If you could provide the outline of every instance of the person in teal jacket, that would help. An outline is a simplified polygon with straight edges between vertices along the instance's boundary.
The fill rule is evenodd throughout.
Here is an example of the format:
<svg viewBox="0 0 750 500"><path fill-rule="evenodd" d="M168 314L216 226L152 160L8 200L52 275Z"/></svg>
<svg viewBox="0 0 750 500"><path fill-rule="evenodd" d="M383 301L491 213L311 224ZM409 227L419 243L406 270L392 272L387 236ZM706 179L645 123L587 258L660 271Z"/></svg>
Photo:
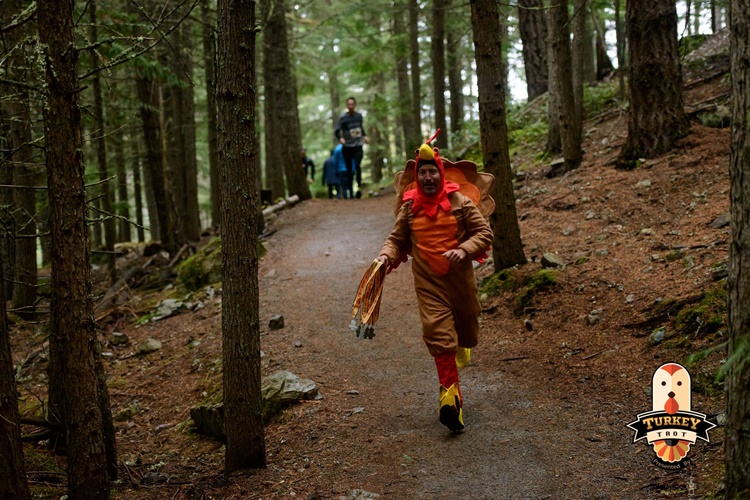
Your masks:
<svg viewBox="0 0 750 500"><path fill-rule="evenodd" d="M337 168L344 200L353 198L353 188L352 177L348 175L349 173L348 167L343 154L343 144L338 144L334 149L333 158Z"/></svg>

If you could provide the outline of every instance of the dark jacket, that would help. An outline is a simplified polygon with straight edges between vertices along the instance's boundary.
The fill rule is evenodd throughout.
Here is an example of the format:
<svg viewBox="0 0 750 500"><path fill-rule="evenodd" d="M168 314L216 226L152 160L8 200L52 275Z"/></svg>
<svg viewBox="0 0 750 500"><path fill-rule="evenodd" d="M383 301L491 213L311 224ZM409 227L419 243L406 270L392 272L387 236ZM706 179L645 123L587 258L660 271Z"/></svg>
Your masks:
<svg viewBox="0 0 750 500"><path fill-rule="evenodd" d="M334 134L337 139L344 138L346 142L344 147L351 147L362 146L364 143L364 137L366 137L366 133L363 127L363 118L361 114L355 111L351 116L348 111L341 115L335 129Z"/></svg>
<svg viewBox="0 0 750 500"><path fill-rule="evenodd" d="M333 157L332 155L324 162L322 180L322 185L337 185L340 183L338 175L338 169Z"/></svg>

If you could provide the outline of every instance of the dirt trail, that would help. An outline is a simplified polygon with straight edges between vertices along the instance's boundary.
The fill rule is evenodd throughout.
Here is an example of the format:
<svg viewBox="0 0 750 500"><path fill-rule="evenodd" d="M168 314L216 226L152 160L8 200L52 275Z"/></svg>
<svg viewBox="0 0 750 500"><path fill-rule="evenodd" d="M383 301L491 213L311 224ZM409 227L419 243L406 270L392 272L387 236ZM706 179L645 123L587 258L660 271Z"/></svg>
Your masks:
<svg viewBox="0 0 750 500"><path fill-rule="evenodd" d="M590 485L573 480L560 463L573 463L570 457L581 452L565 448L575 441L556 439L572 432L576 422L560 418L561 402L532 390L540 382L528 380L547 376L540 369L518 374L498 371L488 358L497 351L482 342L501 343L503 333L483 331L472 363L460 373L465 400L467 431L454 437L437 420L437 378L432 360L423 344L409 262L387 277L375 340L358 340L347 327L350 303L362 274L392 227L391 197L355 201L314 200L281 215L275 223L279 230L268 242L269 251L261 271L261 315L284 314L287 328L263 337L263 350L278 366L318 382L325 399L289 428L315 434L278 448L283 460L300 444L306 459L328 468L329 461L335 464L332 470L311 469L301 491L332 498L356 487L397 498L550 498L586 496L617 496L621 485L600 481L594 473ZM270 455L271 468L278 459ZM350 414L357 407L364 411Z"/></svg>

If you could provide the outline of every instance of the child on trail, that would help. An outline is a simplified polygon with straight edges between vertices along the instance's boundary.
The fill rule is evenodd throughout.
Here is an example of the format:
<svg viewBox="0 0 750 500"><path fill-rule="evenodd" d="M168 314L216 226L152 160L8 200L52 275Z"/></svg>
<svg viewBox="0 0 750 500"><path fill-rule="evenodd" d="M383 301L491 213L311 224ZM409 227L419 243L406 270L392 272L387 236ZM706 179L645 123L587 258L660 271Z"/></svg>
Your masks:
<svg viewBox="0 0 750 500"><path fill-rule="evenodd" d="M336 199L341 199L342 195L342 191L338 171L338 167L336 164L334 157L334 150L331 150L329 158L325 160L323 168L323 173L321 182L323 186L328 185L328 195L329 199L334 199L334 191Z"/></svg>
<svg viewBox="0 0 750 500"><path fill-rule="evenodd" d="M353 198L351 178L348 173L348 168L343 153L343 144L338 144L333 151L333 160L337 167L338 175L340 182L340 186L343 193L343 199L349 199Z"/></svg>
<svg viewBox="0 0 750 500"><path fill-rule="evenodd" d="M404 202L398 214L393 230L386 240L378 258L386 266L392 268L405 261L408 253L413 256L412 266L424 340L430 354L434 357L440 383L439 400L439 421L454 432L464 430L462 394L459 387L458 368L466 365L470 359L470 349L478 343L478 317L480 310L472 260L482 255L492 242L492 231L483 215L471 200L459 191L459 184L446 180L444 166L438 150L428 145L437 134L419 148L414 169L415 188L406 190L402 198Z"/></svg>

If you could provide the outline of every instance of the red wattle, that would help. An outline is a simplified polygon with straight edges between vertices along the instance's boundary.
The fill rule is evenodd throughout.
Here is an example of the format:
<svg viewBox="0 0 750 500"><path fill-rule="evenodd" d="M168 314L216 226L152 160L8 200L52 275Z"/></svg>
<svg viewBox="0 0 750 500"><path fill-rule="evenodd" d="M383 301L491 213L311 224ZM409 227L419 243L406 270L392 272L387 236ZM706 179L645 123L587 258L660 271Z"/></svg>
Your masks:
<svg viewBox="0 0 750 500"><path fill-rule="evenodd" d="M675 399L671 397L670 397L665 404L664 408L666 412L667 413L671 415L675 414L677 413L679 409L679 405Z"/></svg>

